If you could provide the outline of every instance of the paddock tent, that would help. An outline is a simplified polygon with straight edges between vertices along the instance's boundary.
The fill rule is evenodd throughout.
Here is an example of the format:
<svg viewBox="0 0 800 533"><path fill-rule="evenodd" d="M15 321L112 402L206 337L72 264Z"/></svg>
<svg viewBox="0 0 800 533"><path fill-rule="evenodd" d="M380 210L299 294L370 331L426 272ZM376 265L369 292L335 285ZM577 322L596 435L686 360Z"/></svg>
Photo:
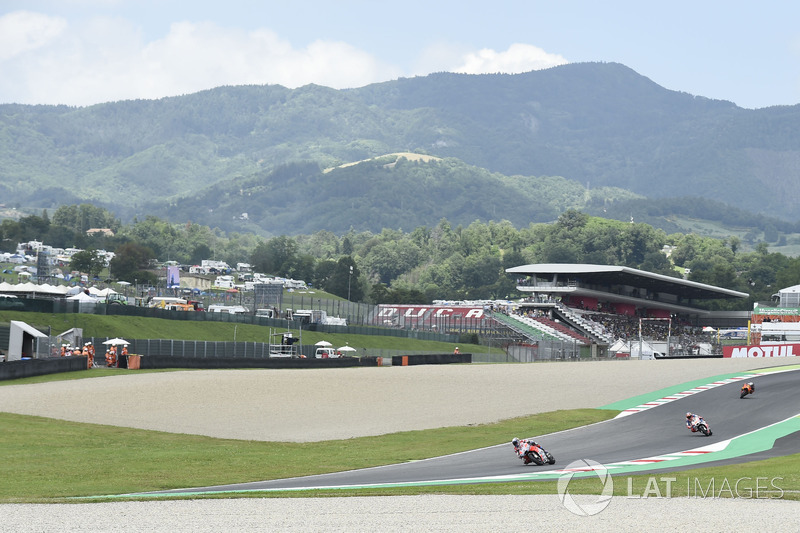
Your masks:
<svg viewBox="0 0 800 533"><path fill-rule="evenodd" d="M33 358L36 354L36 343L39 338L47 338L48 336L32 327L24 322L11 320L10 325L9 347L7 355L7 361L12 361L21 360L23 356Z"/></svg>
<svg viewBox="0 0 800 533"><path fill-rule="evenodd" d="M18 284L10 284L6 282L2 282L0 285L0 293L15 294L29 294L35 296L36 294L54 296L65 296L69 287L63 286L54 286L47 284L38 285L30 282Z"/></svg>

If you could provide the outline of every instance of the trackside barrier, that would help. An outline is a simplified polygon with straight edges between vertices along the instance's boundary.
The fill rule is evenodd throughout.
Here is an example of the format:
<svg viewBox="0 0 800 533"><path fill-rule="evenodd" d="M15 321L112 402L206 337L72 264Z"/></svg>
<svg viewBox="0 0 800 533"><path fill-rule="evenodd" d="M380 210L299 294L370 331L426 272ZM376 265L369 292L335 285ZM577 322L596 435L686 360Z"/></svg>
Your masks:
<svg viewBox="0 0 800 533"><path fill-rule="evenodd" d="M13 361L0 363L0 380L7 380L42 375L83 370L87 370L87 357L81 356L74 356L70 357L63 357L39 359L28 359L17 361Z"/></svg>
<svg viewBox="0 0 800 533"><path fill-rule="evenodd" d="M303 368L336 368L378 366L377 358L372 357L356 358L311 359L307 358L265 358L261 359L245 358L228 358L224 357L208 358L164 356L152 355L154 356L140 356L139 361L139 368L144 369L184 368L197 369L281 368L285 369L290 368L294 369Z"/></svg>
<svg viewBox="0 0 800 533"><path fill-rule="evenodd" d="M472 363L472 354L466 353L450 354L426 354L412 355L392 356L392 366L404 366L428 364L443 364L466 363Z"/></svg>

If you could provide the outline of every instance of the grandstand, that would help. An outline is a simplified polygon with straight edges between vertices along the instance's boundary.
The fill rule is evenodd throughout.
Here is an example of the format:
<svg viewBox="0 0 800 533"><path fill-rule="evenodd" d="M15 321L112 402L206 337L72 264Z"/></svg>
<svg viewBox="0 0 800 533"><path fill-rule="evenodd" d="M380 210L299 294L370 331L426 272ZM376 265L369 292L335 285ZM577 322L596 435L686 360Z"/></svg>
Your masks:
<svg viewBox="0 0 800 533"><path fill-rule="evenodd" d="M736 326L748 313L716 315L699 307L697 303L718 299L746 298L749 294L622 266L579 264L530 264L507 269L506 272L517 276L517 289L526 295L503 323L532 340L547 338L571 339L581 345L591 346L592 355L603 354L608 347L618 341L646 338L650 340L666 343L666 352L692 353L700 343L701 326L725 319L729 326Z"/></svg>

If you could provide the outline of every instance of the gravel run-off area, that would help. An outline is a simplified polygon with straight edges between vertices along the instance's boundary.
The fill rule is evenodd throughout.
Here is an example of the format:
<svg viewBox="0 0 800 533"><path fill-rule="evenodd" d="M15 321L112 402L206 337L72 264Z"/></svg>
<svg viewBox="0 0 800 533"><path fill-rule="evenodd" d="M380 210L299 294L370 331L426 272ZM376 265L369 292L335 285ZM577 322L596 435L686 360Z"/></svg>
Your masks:
<svg viewBox="0 0 800 533"><path fill-rule="evenodd" d="M305 442L482 423L560 409L592 408L704 377L795 363L795 358L575 362L565 363L443 365L366 368L277 370L204 370L135 374L38 384L0 386L1 411L68 420L234 439ZM394 531L485 531L524 526L547 531L673 531L682 527L694 531L724 531L740 528L772 531L797 529L800 519L800 503L785 500L706 498L615 498L603 512L591 517L575 516L562 505L557 496L468 496L434 495L405 497L251 499L94 503L67 505L0 504L0 531L283 531L288 530L365 531L384 526ZM134 398L136 402L107 402L102 410L72 409L88 398ZM537 402L517 402L521 393L536 395Z"/></svg>

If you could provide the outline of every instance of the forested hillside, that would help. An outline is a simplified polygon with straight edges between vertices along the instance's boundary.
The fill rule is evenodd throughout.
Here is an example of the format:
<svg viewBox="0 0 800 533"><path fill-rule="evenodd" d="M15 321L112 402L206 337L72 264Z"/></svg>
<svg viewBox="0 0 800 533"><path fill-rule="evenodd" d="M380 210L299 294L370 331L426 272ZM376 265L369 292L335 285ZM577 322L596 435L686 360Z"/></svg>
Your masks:
<svg viewBox="0 0 800 533"><path fill-rule="evenodd" d="M408 155L395 154L337 168L322 169L315 163L285 165L272 171L262 171L251 177L222 182L190 196L165 203L153 202L150 214L175 220L191 220L222 229L275 235L286 234L311 234L322 229L341 235L349 231L379 231L384 228L410 229L420 225L434 226L443 218L455 224L468 225L473 221L506 220L518 227L525 227L531 223L553 221L565 210L637 198L625 190L604 188L588 191L577 183L558 177L506 176L467 165L456 159L409 161Z"/></svg>
<svg viewBox="0 0 800 533"><path fill-rule="evenodd" d="M234 264L247 261L259 272L300 279L337 296L375 303L423 303L438 299L491 299L519 298L515 277L506 273L507 268L533 263L587 263L623 265L672 276L690 271L688 279L749 293L750 299L708 303L712 308L751 309L755 301L769 301L776 290L800 283L800 259L770 252L765 242L746 252L739 238L715 239L694 235L668 234L649 225L593 217L572 209L563 212L554 223L531 224L518 230L509 221L455 225L444 218L434 225L415 227L405 231L385 229L378 233L350 230L341 236L325 230L306 235L260 238L250 233L222 236L217 230L198 224L171 224L152 216L131 224L121 224L111 213L88 204L60 207L51 216L46 213L0 222L0 251L14 252L17 243L37 240L53 247L81 247L83 251L75 254L66 270L104 276L133 283L164 284L166 273L162 262L173 260L188 266L210 258ZM86 227L113 227L115 235L86 235ZM115 252L107 272L100 249Z"/></svg>
<svg viewBox="0 0 800 533"><path fill-rule="evenodd" d="M54 209L61 204L87 201L111 209L126 221L147 216L154 209L173 222L219 217L227 229L272 234L309 232L318 229L415 227L456 212L460 220L512 219L508 212L523 209L520 222L553 219L567 207L607 208L619 195L597 190L609 186L652 199L679 198L710 199L754 213L794 222L800 193L795 185L800 153L800 106L745 110L730 103L667 90L620 64L586 63L515 75L465 75L444 73L371 85L359 89L335 90L312 85L293 90L277 86L224 87L179 97L107 103L88 107L0 105L0 196L6 205ZM444 162L390 170L376 163L321 174L318 170L407 150L444 158ZM547 185L548 180L571 192L559 202Z"/></svg>

